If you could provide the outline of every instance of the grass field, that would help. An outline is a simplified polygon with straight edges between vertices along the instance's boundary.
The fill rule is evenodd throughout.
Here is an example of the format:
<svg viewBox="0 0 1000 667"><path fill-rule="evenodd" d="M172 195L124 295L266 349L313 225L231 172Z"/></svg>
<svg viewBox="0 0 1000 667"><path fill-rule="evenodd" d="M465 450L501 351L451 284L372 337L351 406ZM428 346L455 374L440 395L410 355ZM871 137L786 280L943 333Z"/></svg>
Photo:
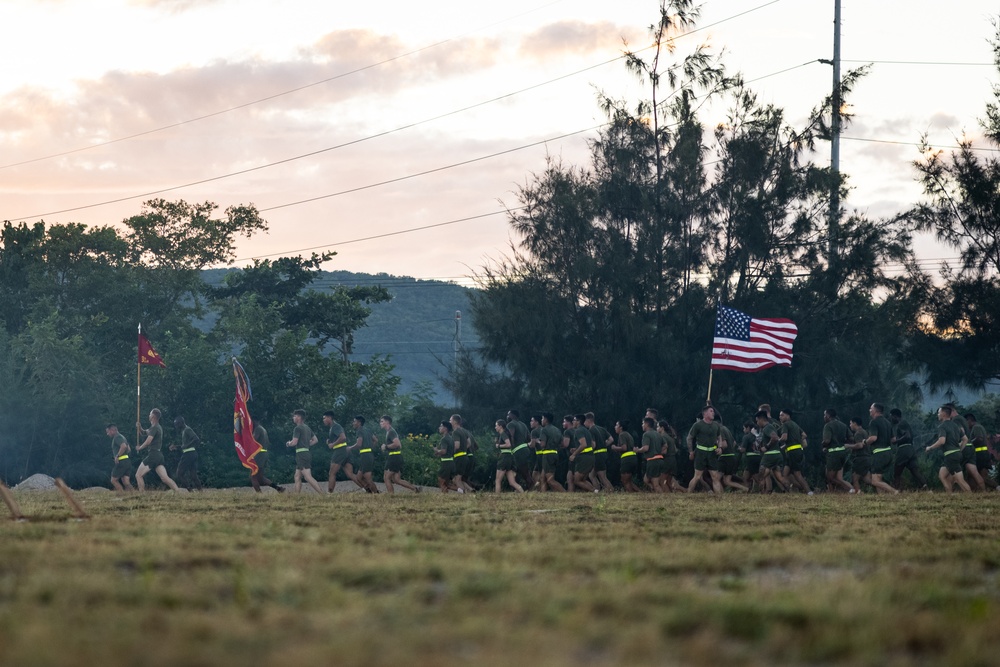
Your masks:
<svg viewBox="0 0 1000 667"><path fill-rule="evenodd" d="M121 497L90 491L77 494L94 518L86 522L67 521L68 510L57 492L25 492L17 496L31 523L0 522L0 665L403 665L780 664L995 665L1000 659L1000 493L956 496L915 492L892 498L831 495L707 496L516 494L369 496L261 495L224 490L178 495L159 492Z"/></svg>

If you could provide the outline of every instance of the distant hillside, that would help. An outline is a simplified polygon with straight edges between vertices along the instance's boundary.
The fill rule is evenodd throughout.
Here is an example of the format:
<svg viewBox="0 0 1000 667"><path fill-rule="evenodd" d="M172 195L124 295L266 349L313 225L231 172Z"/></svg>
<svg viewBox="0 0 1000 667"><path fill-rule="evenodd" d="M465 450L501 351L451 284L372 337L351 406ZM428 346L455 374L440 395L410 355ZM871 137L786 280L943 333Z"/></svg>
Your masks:
<svg viewBox="0 0 1000 667"><path fill-rule="evenodd" d="M447 372L454 360L456 331L456 311L462 312L461 342L464 347L478 347L478 341L468 318L470 289L452 283L398 276L381 273L376 275L343 271L325 272L312 286L317 289L334 286L382 285L394 296L391 302L371 305L372 312L367 325L356 333L353 360L365 361L376 355L389 355L401 380L400 391L409 392L419 381L431 381L438 400L448 404L454 399L441 387L439 378ZM205 271L205 281L213 286L221 283L226 270Z"/></svg>

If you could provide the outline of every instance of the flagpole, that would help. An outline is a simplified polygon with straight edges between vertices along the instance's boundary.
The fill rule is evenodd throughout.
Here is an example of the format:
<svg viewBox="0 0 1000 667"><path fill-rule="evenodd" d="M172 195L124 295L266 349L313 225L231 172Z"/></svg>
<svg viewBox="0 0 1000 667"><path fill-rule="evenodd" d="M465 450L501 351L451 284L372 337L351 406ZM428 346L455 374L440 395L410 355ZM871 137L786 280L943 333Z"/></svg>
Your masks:
<svg viewBox="0 0 1000 667"><path fill-rule="evenodd" d="M710 372L708 385L708 389L706 401L706 405L710 405L711 403L712 382L713 378L713 373L714 369L710 368Z"/></svg>
<svg viewBox="0 0 1000 667"><path fill-rule="evenodd" d="M141 358L137 350L137 400L136 415L136 436L135 447L140 444L141 429L140 425L141 397ZM138 324L138 334L141 338L141 323Z"/></svg>

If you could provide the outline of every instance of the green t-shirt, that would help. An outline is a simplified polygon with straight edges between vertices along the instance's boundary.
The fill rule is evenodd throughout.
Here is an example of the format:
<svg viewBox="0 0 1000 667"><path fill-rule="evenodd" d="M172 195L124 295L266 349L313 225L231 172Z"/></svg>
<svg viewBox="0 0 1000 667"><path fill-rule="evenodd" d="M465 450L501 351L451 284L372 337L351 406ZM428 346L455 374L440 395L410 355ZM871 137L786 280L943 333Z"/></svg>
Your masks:
<svg viewBox="0 0 1000 667"><path fill-rule="evenodd" d="M622 433L618 435L618 445L625 448L622 453L628 452L632 452L634 447L634 440L631 434L624 430Z"/></svg>
<svg viewBox="0 0 1000 667"><path fill-rule="evenodd" d="M127 440L123 434L117 433L112 439L111 443L113 460L117 460L118 455L122 445L123 443L126 447L124 454L128 454L130 450L129 451Z"/></svg>
<svg viewBox="0 0 1000 667"><path fill-rule="evenodd" d="M847 439L847 425L835 418L824 425L823 434L823 442L826 443L828 448L837 448L843 446Z"/></svg>
<svg viewBox="0 0 1000 667"><path fill-rule="evenodd" d="M649 447L645 454L647 459L662 454L662 449L663 441L659 433L653 430L648 430L643 433L641 444L642 447Z"/></svg>
<svg viewBox="0 0 1000 667"><path fill-rule="evenodd" d="M388 446L392 444L398 437L397 432L392 428L390 428L385 431L385 438L384 443L387 445L387 451L401 451L401 442L399 449L390 449Z"/></svg>
<svg viewBox="0 0 1000 667"><path fill-rule="evenodd" d="M511 442L509 433L505 431L497 433L495 440L496 445L501 453L511 451Z"/></svg>
<svg viewBox="0 0 1000 667"><path fill-rule="evenodd" d="M735 439L730 429L723 424L720 423L720 432L727 446L722 453L725 454L736 454L736 446Z"/></svg>
<svg viewBox="0 0 1000 667"><path fill-rule="evenodd" d="M971 434L969 438L971 444L977 447L987 446L988 434L985 428L980 423L976 423L971 429Z"/></svg>
<svg viewBox="0 0 1000 667"><path fill-rule="evenodd" d="M254 425L252 433L253 439L261 445L263 449L267 450L270 446L268 433L265 428L258 423Z"/></svg>
<svg viewBox="0 0 1000 667"><path fill-rule="evenodd" d="M158 424L153 424L146 432L148 437L151 436L152 440L148 448L148 451L153 452L161 451L162 447L162 440L163 434L162 427Z"/></svg>
<svg viewBox="0 0 1000 667"><path fill-rule="evenodd" d="M864 429L858 429L853 435L853 443L856 444L860 443L867 439L869 435ZM861 457L870 456L871 452L871 448L867 445L866 445L859 449L853 450L853 455L856 457Z"/></svg>
<svg viewBox="0 0 1000 667"><path fill-rule="evenodd" d="M912 431L910 425L906 421L901 419L894 427L893 433L896 439L896 446L912 443Z"/></svg>
<svg viewBox="0 0 1000 667"><path fill-rule="evenodd" d="M296 449L305 448L310 447L314 434L310 427L303 422L297 425L296 425L293 431L293 439L297 439Z"/></svg>
<svg viewBox="0 0 1000 667"><path fill-rule="evenodd" d="M607 430L596 424L589 429L594 442L595 449L607 449L607 441L610 436Z"/></svg>
<svg viewBox="0 0 1000 667"><path fill-rule="evenodd" d="M540 439L543 443L541 449L549 451L558 451L561 445L562 435L557 427L551 424L542 427Z"/></svg>
<svg viewBox="0 0 1000 667"><path fill-rule="evenodd" d="M761 434L760 446L763 451L777 451L781 443L777 440L778 435L777 430L773 424L770 422L763 427Z"/></svg>
<svg viewBox="0 0 1000 667"><path fill-rule="evenodd" d="M958 429L960 433L958 438L960 443L962 435L967 435L968 433L967 424L963 418L957 415L950 420Z"/></svg>
<svg viewBox="0 0 1000 667"><path fill-rule="evenodd" d="M793 445L802 445L802 430L797 423L790 419L782 423L780 430L780 435L787 435L785 442L786 447Z"/></svg>
<svg viewBox="0 0 1000 667"><path fill-rule="evenodd" d="M452 432L456 452L468 452L470 435L469 431L460 425Z"/></svg>
<svg viewBox="0 0 1000 667"><path fill-rule="evenodd" d="M453 458L455 451L455 442L452 434L446 432L441 438L438 449L443 449L444 451L442 458Z"/></svg>
<svg viewBox="0 0 1000 667"><path fill-rule="evenodd" d="M756 436L752 432L744 434L740 444L740 449L746 453L755 453Z"/></svg>
<svg viewBox="0 0 1000 667"><path fill-rule="evenodd" d="M869 435L875 435L876 439L871 445L872 450L890 447L892 434L892 425L884 415L879 415L870 420L869 431Z"/></svg>
<svg viewBox="0 0 1000 667"><path fill-rule="evenodd" d="M337 421L332 421L329 427L327 442L328 445L334 444L343 436L345 436L345 432L342 426Z"/></svg>
<svg viewBox="0 0 1000 667"><path fill-rule="evenodd" d="M515 447L521 444L527 443L529 440L529 434L528 427L523 423L517 420L513 420L507 424L507 428L511 436L511 441Z"/></svg>
<svg viewBox="0 0 1000 667"><path fill-rule="evenodd" d="M356 434L355 445L360 438L361 443L358 449L359 452L363 450L371 450L373 446L373 439L374 437L370 428L366 425L362 425L359 429L356 430Z"/></svg>
<svg viewBox="0 0 1000 667"><path fill-rule="evenodd" d="M583 426L581 426L574 430L571 445L574 449L578 447L581 440L585 440L586 444L584 450L588 449L588 448L592 450L594 446L594 441L590 430Z"/></svg>
<svg viewBox="0 0 1000 667"><path fill-rule="evenodd" d="M182 449L193 448L198 441L198 437L192 428L186 425L182 432L181 438L182 442Z"/></svg>
<svg viewBox="0 0 1000 667"><path fill-rule="evenodd" d="M539 428L532 429L530 434L530 438L535 444L536 450L541 450L542 448L540 440L541 438L541 427L537 427Z"/></svg>
<svg viewBox="0 0 1000 667"><path fill-rule="evenodd" d="M959 449L962 434L955 422L950 420L939 422L937 433L938 437L945 436L945 441L943 449L946 452Z"/></svg>
<svg viewBox="0 0 1000 667"><path fill-rule="evenodd" d="M692 440L695 446L715 448L721 433L721 428L719 423L714 421L709 423L700 418L691 428L688 437L690 443Z"/></svg>
<svg viewBox="0 0 1000 667"><path fill-rule="evenodd" d="M661 440L661 451L664 456L668 457L673 456L675 457L677 453L677 444L673 436L668 433L658 433Z"/></svg>

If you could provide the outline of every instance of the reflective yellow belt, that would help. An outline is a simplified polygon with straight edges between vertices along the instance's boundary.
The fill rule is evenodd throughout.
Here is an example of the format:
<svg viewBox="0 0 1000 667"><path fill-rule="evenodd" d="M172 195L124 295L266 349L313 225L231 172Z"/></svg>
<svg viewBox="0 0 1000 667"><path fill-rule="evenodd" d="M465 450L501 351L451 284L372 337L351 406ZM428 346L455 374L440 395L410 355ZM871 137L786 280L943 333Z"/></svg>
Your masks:
<svg viewBox="0 0 1000 667"><path fill-rule="evenodd" d="M947 456L953 454L960 454L962 450L958 449L952 449L954 450L949 450L944 452L944 456Z"/></svg>
<svg viewBox="0 0 1000 667"><path fill-rule="evenodd" d="M697 449L704 451L708 451L710 452L714 451L717 447L704 447L706 446L696 445Z"/></svg>
<svg viewBox="0 0 1000 667"><path fill-rule="evenodd" d="M752 451L745 452L745 455L750 456L759 456L762 454L759 452L753 451Z"/></svg>
<svg viewBox="0 0 1000 667"><path fill-rule="evenodd" d="M735 453L724 453L719 455L721 456L719 457L728 456L735 456Z"/></svg>
<svg viewBox="0 0 1000 667"><path fill-rule="evenodd" d="M791 445L787 447L786 448L786 452L789 451L798 450L802 449L802 445L800 444L794 444L796 445Z"/></svg>
<svg viewBox="0 0 1000 667"><path fill-rule="evenodd" d="M363 449L359 450L359 453L368 453L372 452L372 449L370 448L366 448L368 449Z"/></svg>
<svg viewBox="0 0 1000 667"><path fill-rule="evenodd" d="M120 461L129 459L129 455L125 454L127 455L122 455L117 457L117 460Z"/></svg>
<svg viewBox="0 0 1000 667"><path fill-rule="evenodd" d="M448 462L453 461L453 458L449 458L442 458L441 461L444 462Z"/></svg>
<svg viewBox="0 0 1000 667"><path fill-rule="evenodd" d="M621 458L624 458L630 456L634 456L637 454L633 451L631 452L624 452L621 454Z"/></svg>
<svg viewBox="0 0 1000 667"><path fill-rule="evenodd" d="M190 448L182 449L182 453L186 453L190 452L195 451L195 448L193 447Z"/></svg>
<svg viewBox="0 0 1000 667"><path fill-rule="evenodd" d="M844 451L846 447L840 446L842 447L830 448L826 451L830 452L835 452Z"/></svg>
<svg viewBox="0 0 1000 667"><path fill-rule="evenodd" d="M908 443L901 443L897 444L897 448L899 447L908 446L912 446L912 443L910 442L906 442Z"/></svg>
<svg viewBox="0 0 1000 667"><path fill-rule="evenodd" d="M296 448L295 452L298 453L305 452L309 452L308 447L304 448Z"/></svg>
<svg viewBox="0 0 1000 667"><path fill-rule="evenodd" d="M401 450L396 450L388 452L389 455L401 455Z"/></svg>
<svg viewBox="0 0 1000 667"><path fill-rule="evenodd" d="M885 447L883 448L874 449L873 451L873 455L875 453L879 453L892 450L891 449L891 447Z"/></svg>
<svg viewBox="0 0 1000 667"><path fill-rule="evenodd" d="M975 448L975 451L978 452L984 451L988 451L988 446L982 446L984 447L979 447Z"/></svg>
<svg viewBox="0 0 1000 667"><path fill-rule="evenodd" d="M344 442L333 446L332 449L335 450L341 448L346 447L348 443L346 441Z"/></svg>
<svg viewBox="0 0 1000 667"><path fill-rule="evenodd" d="M512 453L528 447L528 443L523 443L515 447L512 451Z"/></svg>
<svg viewBox="0 0 1000 667"><path fill-rule="evenodd" d="M557 450L542 450L538 452L537 453L537 454L544 455L554 454L558 454Z"/></svg>
<svg viewBox="0 0 1000 667"><path fill-rule="evenodd" d="M455 458L465 456L467 455L467 452L462 451L460 452L456 452L454 455Z"/></svg>
<svg viewBox="0 0 1000 667"><path fill-rule="evenodd" d="M603 449L598 449L594 450L594 453L605 453L608 451L607 448L601 448Z"/></svg>
<svg viewBox="0 0 1000 667"><path fill-rule="evenodd" d="M586 447L580 452L583 454L589 453L593 453L593 447Z"/></svg>

